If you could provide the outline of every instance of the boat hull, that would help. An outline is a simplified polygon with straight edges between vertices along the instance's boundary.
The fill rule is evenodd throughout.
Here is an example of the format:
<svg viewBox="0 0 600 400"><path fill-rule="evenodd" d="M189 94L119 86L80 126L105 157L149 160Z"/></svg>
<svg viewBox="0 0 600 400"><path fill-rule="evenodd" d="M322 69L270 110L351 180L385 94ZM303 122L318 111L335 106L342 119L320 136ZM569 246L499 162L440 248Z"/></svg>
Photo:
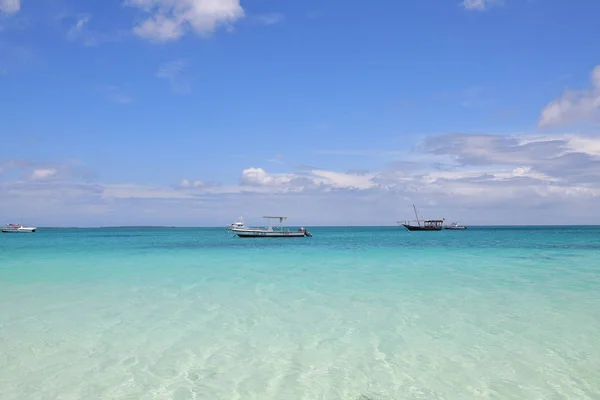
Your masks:
<svg viewBox="0 0 600 400"><path fill-rule="evenodd" d="M274 233L268 232L234 232L238 237L243 238L301 238L307 236L302 232L272 232Z"/></svg>
<svg viewBox="0 0 600 400"><path fill-rule="evenodd" d="M2 231L4 233L31 233L36 232L36 228L22 227L20 228L3 228Z"/></svg>
<svg viewBox="0 0 600 400"><path fill-rule="evenodd" d="M272 231L250 230L240 230L235 228L231 231L241 238L300 238L309 236L308 232L304 231Z"/></svg>
<svg viewBox="0 0 600 400"><path fill-rule="evenodd" d="M402 225L408 230L411 231L439 231L443 228L440 226L417 226L405 224Z"/></svg>
<svg viewBox="0 0 600 400"><path fill-rule="evenodd" d="M448 230L465 230L468 228L464 227L446 227L443 229Z"/></svg>

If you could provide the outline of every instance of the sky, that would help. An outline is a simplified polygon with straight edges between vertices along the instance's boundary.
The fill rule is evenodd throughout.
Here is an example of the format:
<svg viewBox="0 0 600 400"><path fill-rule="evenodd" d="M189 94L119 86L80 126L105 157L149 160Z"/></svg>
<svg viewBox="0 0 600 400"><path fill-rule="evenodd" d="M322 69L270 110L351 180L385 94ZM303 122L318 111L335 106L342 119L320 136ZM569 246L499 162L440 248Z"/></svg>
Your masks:
<svg viewBox="0 0 600 400"><path fill-rule="evenodd" d="M289 2L269 0L0 0L0 223L22 222L34 226L94 226L127 225L224 226L242 215L248 223L259 224L263 215L286 215L290 225L396 225L396 221L414 218L413 203L423 217L472 224L600 224L600 3L596 0L440 0L359 2L342 0Z"/></svg>

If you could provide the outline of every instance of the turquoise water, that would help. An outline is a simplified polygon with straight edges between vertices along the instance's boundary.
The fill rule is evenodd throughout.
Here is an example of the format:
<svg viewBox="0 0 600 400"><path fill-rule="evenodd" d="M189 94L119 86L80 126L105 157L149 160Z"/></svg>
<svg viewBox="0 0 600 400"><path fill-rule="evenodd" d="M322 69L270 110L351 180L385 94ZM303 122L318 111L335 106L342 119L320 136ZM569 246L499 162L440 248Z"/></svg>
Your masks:
<svg viewBox="0 0 600 400"><path fill-rule="evenodd" d="M474 228L467 231L408 232L402 227L381 228L310 228L314 238L294 239L231 239L223 229L41 229L33 234L0 234L0 399L262 399L303 400L478 399L600 399L600 227L559 228Z"/></svg>

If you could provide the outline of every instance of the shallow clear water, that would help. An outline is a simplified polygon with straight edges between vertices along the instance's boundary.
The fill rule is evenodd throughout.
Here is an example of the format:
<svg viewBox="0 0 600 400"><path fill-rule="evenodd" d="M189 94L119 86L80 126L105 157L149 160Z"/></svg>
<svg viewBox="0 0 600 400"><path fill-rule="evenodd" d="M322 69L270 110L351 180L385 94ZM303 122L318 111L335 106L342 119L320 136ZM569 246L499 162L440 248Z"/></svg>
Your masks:
<svg viewBox="0 0 600 400"><path fill-rule="evenodd" d="M12 399L349 399L600 399L600 227L552 228L473 228L466 231L408 232L401 227L384 228L310 228L314 238L294 239L231 239L223 229L41 229L33 234L2 234L0 242L0 399Z"/></svg>

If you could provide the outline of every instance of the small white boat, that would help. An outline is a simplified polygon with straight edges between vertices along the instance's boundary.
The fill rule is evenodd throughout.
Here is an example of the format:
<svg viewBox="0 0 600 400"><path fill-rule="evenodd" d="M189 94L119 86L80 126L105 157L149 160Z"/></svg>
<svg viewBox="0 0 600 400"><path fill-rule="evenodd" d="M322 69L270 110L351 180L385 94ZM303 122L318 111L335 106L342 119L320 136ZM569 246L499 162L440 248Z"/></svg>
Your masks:
<svg viewBox="0 0 600 400"><path fill-rule="evenodd" d="M227 228L231 230L234 228L237 228L242 229L246 228L243 218L244 217L239 217L236 221L229 225Z"/></svg>
<svg viewBox="0 0 600 400"><path fill-rule="evenodd" d="M463 230L467 229L467 227L462 225L460 225L456 222L454 222L449 225L444 226L444 229L449 230Z"/></svg>
<svg viewBox="0 0 600 400"><path fill-rule="evenodd" d="M37 228L35 227L26 227L20 224L6 224L4 228L2 228L2 232L5 233L30 233L35 232Z"/></svg>
<svg viewBox="0 0 600 400"><path fill-rule="evenodd" d="M240 238L291 238L312 237L312 234L304 228L301 228L296 231L291 231L288 229L283 227L283 221L288 217L270 216L266 216L262 218L266 218L269 224L264 228L235 227L230 230ZM271 223L271 219L279 219L279 227L273 227Z"/></svg>

